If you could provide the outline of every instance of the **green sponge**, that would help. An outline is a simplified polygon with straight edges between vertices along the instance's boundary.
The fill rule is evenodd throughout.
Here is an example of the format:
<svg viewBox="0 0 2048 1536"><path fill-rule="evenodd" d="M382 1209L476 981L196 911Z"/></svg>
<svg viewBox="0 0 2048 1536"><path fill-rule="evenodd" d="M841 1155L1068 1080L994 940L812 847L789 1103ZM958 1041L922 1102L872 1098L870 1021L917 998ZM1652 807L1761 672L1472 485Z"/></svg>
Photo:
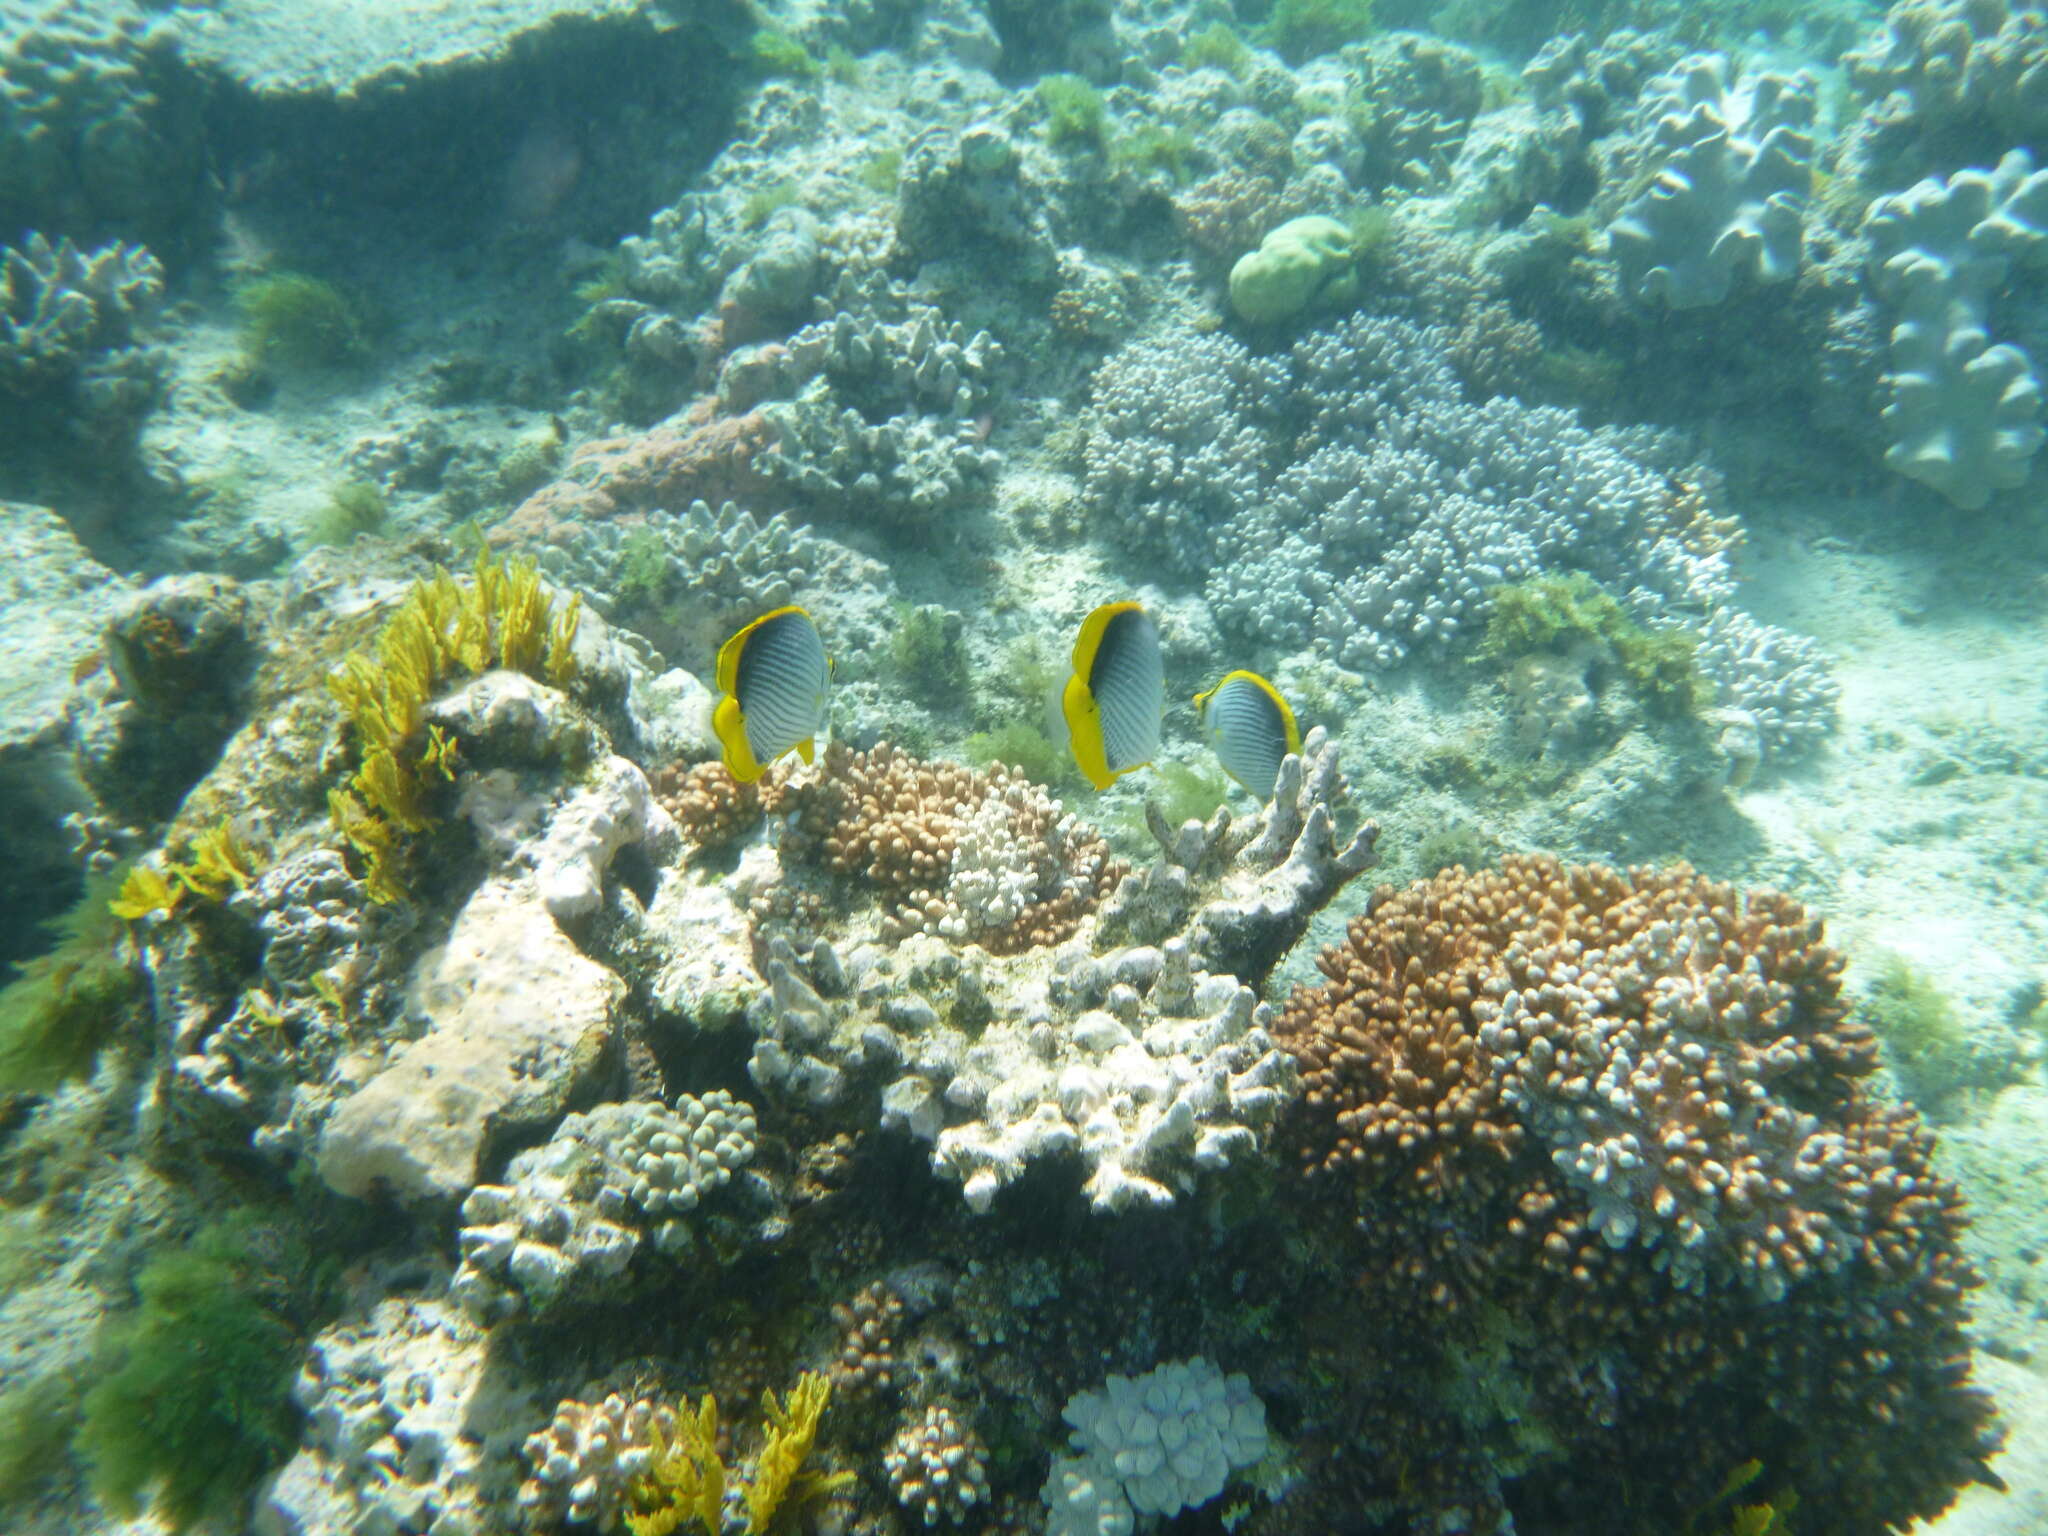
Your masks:
<svg viewBox="0 0 2048 1536"><path fill-rule="evenodd" d="M1266 234L1258 249L1240 258L1228 276L1231 304L1242 319L1254 325L1276 324L1319 304L1342 305L1355 298L1357 283L1356 256L1351 231L1341 222L1324 216L1305 216L1288 221Z"/></svg>

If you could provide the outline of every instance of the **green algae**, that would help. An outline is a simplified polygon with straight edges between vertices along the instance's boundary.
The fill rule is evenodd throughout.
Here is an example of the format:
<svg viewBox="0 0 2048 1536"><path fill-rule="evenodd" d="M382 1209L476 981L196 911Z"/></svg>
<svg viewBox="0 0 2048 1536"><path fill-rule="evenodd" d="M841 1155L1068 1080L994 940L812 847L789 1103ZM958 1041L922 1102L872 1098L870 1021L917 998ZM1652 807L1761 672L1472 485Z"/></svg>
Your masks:
<svg viewBox="0 0 2048 1536"><path fill-rule="evenodd" d="M1697 636L1685 629L1648 630L1629 617L1618 601L1583 572L1560 578L1547 577L1492 589L1490 614L1478 652L1485 658L1511 661L1530 654L1562 651L1583 643L1603 647L1648 704L1674 714L1692 714L1712 703L1712 689L1696 666Z"/></svg>
<svg viewBox="0 0 2048 1536"><path fill-rule="evenodd" d="M244 1214L204 1228L187 1246L157 1251L137 1278L139 1306L110 1326L105 1340L110 1369L85 1394L75 1440L96 1494L125 1519L134 1517L147 1493L155 1493L155 1508L178 1530L204 1517L232 1515L260 1477L294 1449L298 1418L290 1396L305 1336L329 1281L297 1235Z"/></svg>
<svg viewBox="0 0 2048 1536"><path fill-rule="evenodd" d="M307 369L332 368L363 360L369 349L363 318L357 306L332 283L303 273L279 272L252 279L237 288L235 299L242 316L242 346L248 359Z"/></svg>
<svg viewBox="0 0 2048 1536"><path fill-rule="evenodd" d="M48 952L24 964L20 977L0 991L0 1091L47 1092L66 1080L88 1074L101 1048L116 1034L141 997L140 977L122 947L124 928L108 905L122 886L124 872L116 871L90 878L77 903L47 926L56 943Z"/></svg>

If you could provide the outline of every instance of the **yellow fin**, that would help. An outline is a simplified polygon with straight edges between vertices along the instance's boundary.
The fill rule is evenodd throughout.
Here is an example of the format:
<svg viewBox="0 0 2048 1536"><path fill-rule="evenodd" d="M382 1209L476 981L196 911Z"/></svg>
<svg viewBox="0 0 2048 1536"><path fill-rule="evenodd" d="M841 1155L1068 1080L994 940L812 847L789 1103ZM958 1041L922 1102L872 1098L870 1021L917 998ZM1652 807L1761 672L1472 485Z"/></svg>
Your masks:
<svg viewBox="0 0 2048 1536"><path fill-rule="evenodd" d="M744 715L736 697L728 691L717 704L713 716L714 731L721 744L725 764L736 780L743 783L758 780L766 769L756 761L747 737Z"/></svg>

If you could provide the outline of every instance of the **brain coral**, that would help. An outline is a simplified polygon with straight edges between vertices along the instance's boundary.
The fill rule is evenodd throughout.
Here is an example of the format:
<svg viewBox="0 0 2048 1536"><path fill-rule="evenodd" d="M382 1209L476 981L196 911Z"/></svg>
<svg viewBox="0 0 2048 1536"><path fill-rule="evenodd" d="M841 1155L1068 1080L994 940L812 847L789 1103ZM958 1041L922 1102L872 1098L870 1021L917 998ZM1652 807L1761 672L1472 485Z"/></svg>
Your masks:
<svg viewBox="0 0 2048 1536"><path fill-rule="evenodd" d="M1680 1529L1749 1460L1760 1465L1745 1502L1796 1499L1801 1536L1886 1532L1941 1510L1968 1481L1994 1481L1984 1464L1998 1443L1987 1398L1969 1385L1964 1302L1978 1281L1958 1244L1964 1214L1915 1115L1866 1092L1876 1050L1841 998L1841 961L1801 905L1773 892L1743 893L1682 868L1619 870L1511 856L1497 872L1450 871L1402 891L1385 887L1320 963L1326 982L1297 989L1273 1032L1300 1060L1303 1096L1288 1129L1296 1156L1328 1193L1357 1289L1321 1321L1344 1359L1383 1357L1301 1429L1307 1463L1339 1506L1390 1505L1414 1517L1458 1509L1475 1529L1563 1530L1597 1500L1617 1534Z"/></svg>

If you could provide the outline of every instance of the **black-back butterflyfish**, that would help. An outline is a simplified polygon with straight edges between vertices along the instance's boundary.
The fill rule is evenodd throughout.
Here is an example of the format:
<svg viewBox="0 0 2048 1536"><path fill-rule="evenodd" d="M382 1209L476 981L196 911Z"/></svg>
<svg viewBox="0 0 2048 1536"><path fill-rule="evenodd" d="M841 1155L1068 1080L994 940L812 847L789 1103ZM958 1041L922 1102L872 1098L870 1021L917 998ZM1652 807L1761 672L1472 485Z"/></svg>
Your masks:
<svg viewBox="0 0 2048 1536"><path fill-rule="evenodd" d="M1164 711L1163 665L1157 626L1139 603L1127 601L1098 606L1083 622L1072 651L1072 671L1061 694L1059 713L1078 767L1097 790L1106 789L1123 774L1148 764L1158 752Z"/></svg>
<svg viewBox="0 0 2048 1536"><path fill-rule="evenodd" d="M772 762L794 750L806 764L813 761L816 738L826 725L831 665L816 625L802 607L784 606L757 618L734 634L718 653L715 678L720 697L712 718L727 769L742 783L758 779Z"/></svg>
<svg viewBox="0 0 2048 1536"><path fill-rule="evenodd" d="M1209 690L1193 697L1202 729L1226 772L1263 802L1271 800L1281 765L1287 755L1301 752L1301 736L1293 712L1279 692L1264 678L1246 670L1233 670Z"/></svg>

